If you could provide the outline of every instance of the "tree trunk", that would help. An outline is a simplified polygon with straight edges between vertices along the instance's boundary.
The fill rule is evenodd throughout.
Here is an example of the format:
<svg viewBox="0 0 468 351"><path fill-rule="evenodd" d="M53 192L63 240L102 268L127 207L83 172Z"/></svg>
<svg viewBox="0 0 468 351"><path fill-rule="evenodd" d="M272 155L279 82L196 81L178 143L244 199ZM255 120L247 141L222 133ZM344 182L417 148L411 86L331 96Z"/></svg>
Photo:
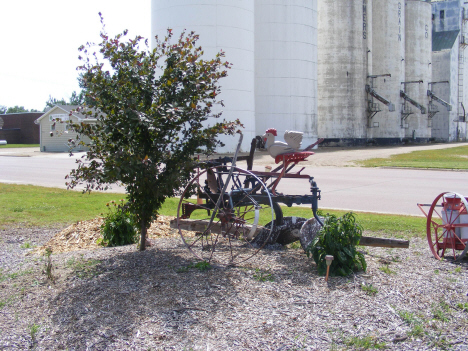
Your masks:
<svg viewBox="0 0 468 351"><path fill-rule="evenodd" d="M140 224L141 226L141 230L140 247L140 251L145 251L146 247L146 243L147 227L146 223L143 221L142 220Z"/></svg>

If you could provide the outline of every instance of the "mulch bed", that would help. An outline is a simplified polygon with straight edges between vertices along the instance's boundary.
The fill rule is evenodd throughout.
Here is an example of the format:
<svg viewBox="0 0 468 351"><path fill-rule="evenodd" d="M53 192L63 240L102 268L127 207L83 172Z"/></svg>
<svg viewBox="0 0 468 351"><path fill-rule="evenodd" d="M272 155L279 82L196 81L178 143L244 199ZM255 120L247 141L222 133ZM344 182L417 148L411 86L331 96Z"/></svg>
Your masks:
<svg viewBox="0 0 468 351"><path fill-rule="evenodd" d="M204 271L193 266L195 260L174 232L167 228L169 217L155 225L158 229L150 235L152 246L145 252L137 251L135 245L116 248L102 248L95 244L97 222L83 222L65 230L36 228L7 228L0 232L0 349L5 350L176 350L342 350L381 347L387 350L437 350L444 349L465 350L468 343L468 262L457 265L449 259L439 262L433 258L424 239L412 238L409 249L363 248L369 269L349 277L331 277L328 283L318 275L314 264L301 249L262 250L250 260L237 267L214 266ZM54 252L51 257L53 282L47 279L43 251L46 246L51 246ZM37 247L30 249L28 243Z"/></svg>

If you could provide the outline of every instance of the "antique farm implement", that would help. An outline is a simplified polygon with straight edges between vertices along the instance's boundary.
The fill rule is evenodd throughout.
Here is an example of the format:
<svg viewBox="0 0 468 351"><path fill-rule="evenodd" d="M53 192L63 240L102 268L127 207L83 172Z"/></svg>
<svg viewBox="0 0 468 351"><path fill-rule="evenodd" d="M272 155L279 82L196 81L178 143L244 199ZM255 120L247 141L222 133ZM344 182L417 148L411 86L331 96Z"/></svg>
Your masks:
<svg viewBox="0 0 468 351"><path fill-rule="evenodd" d="M315 222L322 223L317 214L320 191L313 177L301 173L302 169L294 173L290 172L296 165L314 153L310 151L318 142L303 151L296 152L289 148L286 153L276 155L275 159L278 167L270 172L252 171L252 162L255 149L255 138L252 142L250 157L237 157L242 141L241 135L236 152L232 158L228 157L207 161L199 165L200 169L184 190L179 202L177 220L173 224L179 231L184 242L192 253L200 259L227 264L235 264L246 260L256 254L264 245L276 242L283 226L286 222L291 228L295 228L296 221L289 218L284 218L279 204L292 205L310 204ZM278 191L278 183L285 178L301 179L309 181L311 195L284 195ZM236 161L247 159L248 167L243 169L236 166Z"/></svg>
<svg viewBox="0 0 468 351"><path fill-rule="evenodd" d="M431 204L417 204L420 209L427 218L426 227L426 232L430 250L436 259L440 260L447 253L452 253L454 259L461 261L468 251L468 198L453 192L445 192L438 195ZM457 250L462 252L457 255ZM426 213L425 209L429 208Z"/></svg>
<svg viewBox="0 0 468 351"><path fill-rule="evenodd" d="M299 152L302 133L296 132L285 132L285 142L273 141L277 130L269 129L264 136L267 141L267 148L278 166L270 172L253 170L253 157L257 140L253 138L249 156L237 157L242 141L241 136L234 156L210 160L197 165L197 173L184 190L179 202L176 220L172 221L171 226L177 229L189 250L199 259L231 265L245 261L254 255L265 245L288 244L299 239L304 249L323 225L322 220L317 214L321 192L312 176L301 173L305 168L292 172L296 165L315 153L311 151L322 139ZM297 181L307 181L310 189L310 194L302 195L287 195L278 190L279 182L284 179L293 179ZM309 219L296 217L284 217L280 204L288 206L297 205L310 205L313 217ZM396 247L408 247L408 243L396 240L363 237L360 245ZM236 166L237 160L247 160L247 170Z"/></svg>

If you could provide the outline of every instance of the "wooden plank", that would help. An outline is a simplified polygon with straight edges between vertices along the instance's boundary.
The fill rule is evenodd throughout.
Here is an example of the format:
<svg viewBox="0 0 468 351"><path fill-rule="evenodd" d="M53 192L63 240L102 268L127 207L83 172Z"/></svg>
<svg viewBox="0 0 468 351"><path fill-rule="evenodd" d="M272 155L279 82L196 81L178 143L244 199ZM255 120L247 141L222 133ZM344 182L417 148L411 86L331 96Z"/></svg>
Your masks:
<svg viewBox="0 0 468 351"><path fill-rule="evenodd" d="M409 248L409 240L393 239L383 238L369 237L363 236L360 241L359 246L383 247L392 248ZM208 221L189 219L182 219L181 222L181 229L190 231L201 232L205 231ZM211 230L212 233L221 233L221 227L219 223L213 223ZM175 219L170 222L171 228L177 229L177 220ZM245 228L250 228L250 226L245 225ZM259 231L258 228L256 235Z"/></svg>
<svg viewBox="0 0 468 351"><path fill-rule="evenodd" d="M362 246L382 247L393 248L409 248L409 241L407 240L393 239L381 238L371 237L367 237L363 236L360 241L359 245Z"/></svg>
<svg viewBox="0 0 468 351"><path fill-rule="evenodd" d="M209 221L204 220L184 219L180 219L180 229L189 231L200 232L204 232L209 222ZM221 234L221 224L218 222L214 222L211 228L211 232L215 234ZM170 227L178 230L177 223L177 219L170 220ZM244 225L243 228L250 230L251 226L249 225ZM262 229L258 228L256 231L255 236Z"/></svg>

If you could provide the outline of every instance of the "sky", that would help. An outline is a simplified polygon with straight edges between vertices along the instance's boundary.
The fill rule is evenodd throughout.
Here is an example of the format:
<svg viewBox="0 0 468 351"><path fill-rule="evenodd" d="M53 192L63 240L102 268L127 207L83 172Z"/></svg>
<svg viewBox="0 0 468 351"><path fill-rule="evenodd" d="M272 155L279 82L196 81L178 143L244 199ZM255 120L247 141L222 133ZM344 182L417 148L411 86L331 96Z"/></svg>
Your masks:
<svg viewBox="0 0 468 351"><path fill-rule="evenodd" d="M82 0L78 1L62 0L0 0L0 105L9 107L23 106L27 109L43 110L49 97L69 99L73 91L80 92L77 79L78 75L76 68L80 63L78 47L89 42L100 42L99 34L102 28L98 13L102 12L104 19L106 33L113 36L128 29L130 38L140 35L150 39L151 23L151 0Z"/></svg>

